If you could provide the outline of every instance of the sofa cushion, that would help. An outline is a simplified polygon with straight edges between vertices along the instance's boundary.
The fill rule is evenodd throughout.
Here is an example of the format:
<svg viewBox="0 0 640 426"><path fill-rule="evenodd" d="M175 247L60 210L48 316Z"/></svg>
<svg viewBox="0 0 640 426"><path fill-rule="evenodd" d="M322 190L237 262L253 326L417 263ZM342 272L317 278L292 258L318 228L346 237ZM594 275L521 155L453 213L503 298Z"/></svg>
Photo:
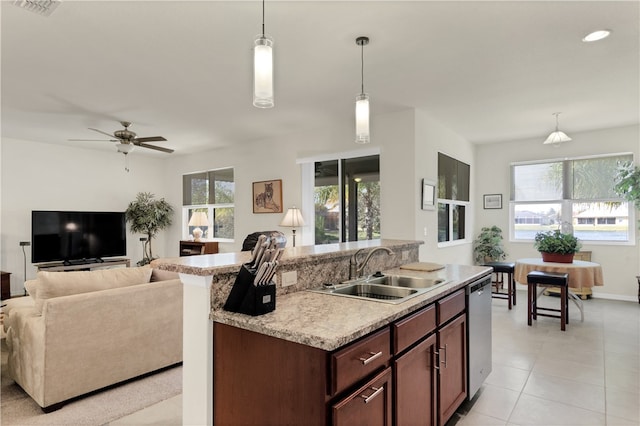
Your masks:
<svg viewBox="0 0 640 426"><path fill-rule="evenodd" d="M152 270L148 267L136 267L134 268L119 268L89 271L59 272L48 272L44 271L38 272L37 277L38 281L36 293L36 311L41 314L44 301L51 298L76 294L110 289L140 284L149 282Z"/></svg>

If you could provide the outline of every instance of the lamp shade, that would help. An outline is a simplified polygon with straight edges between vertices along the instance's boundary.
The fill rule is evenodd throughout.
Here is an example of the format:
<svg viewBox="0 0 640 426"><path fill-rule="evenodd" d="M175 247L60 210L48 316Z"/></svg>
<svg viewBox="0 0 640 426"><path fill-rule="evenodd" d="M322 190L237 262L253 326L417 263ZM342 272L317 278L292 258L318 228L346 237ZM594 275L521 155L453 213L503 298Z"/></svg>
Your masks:
<svg viewBox="0 0 640 426"><path fill-rule="evenodd" d="M565 142L573 140L563 132L561 131L555 130L557 131L552 132L544 142L543 144L555 144Z"/></svg>
<svg viewBox="0 0 640 426"><path fill-rule="evenodd" d="M197 226L195 227L204 226L209 226L208 218L206 212L194 212L191 217L188 224L190 226Z"/></svg>
<svg viewBox="0 0 640 426"><path fill-rule="evenodd" d="M289 227L297 227L304 226L304 220L301 213L300 208L293 207L288 209L288 210L280 224L280 226Z"/></svg>

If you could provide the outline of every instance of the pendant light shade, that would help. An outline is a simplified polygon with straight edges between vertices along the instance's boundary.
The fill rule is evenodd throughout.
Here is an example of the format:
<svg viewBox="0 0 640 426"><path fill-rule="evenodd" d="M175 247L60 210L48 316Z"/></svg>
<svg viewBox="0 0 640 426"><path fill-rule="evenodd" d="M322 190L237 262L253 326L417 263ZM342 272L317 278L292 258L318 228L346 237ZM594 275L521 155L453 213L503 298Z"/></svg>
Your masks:
<svg viewBox="0 0 640 426"><path fill-rule="evenodd" d="M254 88L253 105L259 108L270 108L274 106L273 71L273 43L272 39L263 35L261 35L256 38L254 46Z"/></svg>
<svg viewBox="0 0 640 426"><path fill-rule="evenodd" d="M270 108L274 107L273 61L273 39L265 35L264 28L264 0L263 1L263 10L262 33L256 37L254 44L254 76L253 99L253 106L260 108Z"/></svg>
<svg viewBox="0 0 640 426"><path fill-rule="evenodd" d="M563 132L558 130L558 117L560 112L552 114L556 116L556 126L555 131L550 134L543 144L557 144L573 140Z"/></svg>
<svg viewBox="0 0 640 426"><path fill-rule="evenodd" d="M356 120L356 137L355 142L359 144L365 144L370 142L370 138L369 119L370 115L369 100L369 96L364 91L364 61L363 54L364 46L369 43L369 37L358 37L356 40L356 44L361 47L361 93L356 98L355 112Z"/></svg>
<svg viewBox="0 0 640 426"><path fill-rule="evenodd" d="M356 117L356 143L365 144L370 142L369 121L369 98L367 94L363 93L356 97L356 107L355 111Z"/></svg>

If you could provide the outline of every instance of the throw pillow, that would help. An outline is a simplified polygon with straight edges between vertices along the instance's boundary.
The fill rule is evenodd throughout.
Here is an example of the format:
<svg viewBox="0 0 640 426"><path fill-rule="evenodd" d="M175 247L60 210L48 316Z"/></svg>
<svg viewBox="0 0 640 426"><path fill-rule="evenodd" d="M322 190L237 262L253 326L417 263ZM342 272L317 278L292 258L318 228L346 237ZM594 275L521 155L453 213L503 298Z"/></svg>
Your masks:
<svg viewBox="0 0 640 426"><path fill-rule="evenodd" d="M151 274L151 268L145 267L138 268L119 268L88 271L60 272L38 272L38 281L35 306L38 313L42 314L42 307L46 299L76 294L110 289L140 284L149 282Z"/></svg>
<svg viewBox="0 0 640 426"><path fill-rule="evenodd" d="M36 280L27 280L29 281L25 281L24 286L28 294L35 300L36 300L37 290L37 285L38 281Z"/></svg>

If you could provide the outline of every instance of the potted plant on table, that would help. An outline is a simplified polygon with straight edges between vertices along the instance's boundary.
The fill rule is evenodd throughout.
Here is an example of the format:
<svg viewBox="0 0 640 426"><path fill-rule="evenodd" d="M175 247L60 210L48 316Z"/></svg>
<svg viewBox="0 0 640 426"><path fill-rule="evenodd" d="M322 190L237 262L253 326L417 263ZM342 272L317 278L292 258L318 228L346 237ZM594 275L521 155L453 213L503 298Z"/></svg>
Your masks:
<svg viewBox="0 0 640 426"><path fill-rule="evenodd" d="M151 240L157 235L158 231L166 228L171 225L172 221L173 208L164 198L157 200L153 194L146 192L142 192L137 194L136 200L131 202L125 212L126 221L130 223L130 229L132 233L143 233L147 235L143 250L143 259L136 264L142 266L147 264L154 260L151 247Z"/></svg>
<svg viewBox="0 0 640 426"><path fill-rule="evenodd" d="M574 254L580 250L581 244L576 236L571 234L565 233L558 229L553 231L538 232L535 236L535 241L534 246L541 254L544 262L573 263Z"/></svg>
<svg viewBox="0 0 640 426"><path fill-rule="evenodd" d="M489 227L483 227L481 231L473 243L476 264L484 264L490 262L494 262L506 259L506 254L502 246L503 242L502 232L501 228L494 226Z"/></svg>

